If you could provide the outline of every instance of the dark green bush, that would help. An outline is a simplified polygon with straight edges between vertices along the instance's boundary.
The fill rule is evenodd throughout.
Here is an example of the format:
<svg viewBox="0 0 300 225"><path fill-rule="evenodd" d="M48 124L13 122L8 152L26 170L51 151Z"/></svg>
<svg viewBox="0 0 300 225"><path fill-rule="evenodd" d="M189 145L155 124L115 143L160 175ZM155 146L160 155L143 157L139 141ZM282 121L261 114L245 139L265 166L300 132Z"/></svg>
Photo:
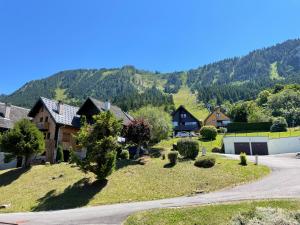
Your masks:
<svg viewBox="0 0 300 225"><path fill-rule="evenodd" d="M216 158L212 156L203 156L199 158L195 161L194 165L197 167L204 168L210 168L214 166L216 162Z"/></svg>
<svg viewBox="0 0 300 225"><path fill-rule="evenodd" d="M279 117L274 120L272 125L270 129L271 132L283 132L287 131L288 125L285 119L286 118L280 117Z"/></svg>
<svg viewBox="0 0 300 225"><path fill-rule="evenodd" d="M123 159L128 160L130 157L129 151L127 150L122 150L119 156L120 156L120 159Z"/></svg>
<svg viewBox="0 0 300 225"><path fill-rule="evenodd" d="M213 153L224 153L222 149L223 148L217 147L213 147L212 150Z"/></svg>
<svg viewBox="0 0 300 225"><path fill-rule="evenodd" d="M170 162L170 164L175 165L177 163L178 155L179 154L178 151L172 151L168 153L168 158Z"/></svg>
<svg viewBox="0 0 300 225"><path fill-rule="evenodd" d="M59 163L64 161L64 159L63 148L60 144L57 149L56 162L58 162Z"/></svg>
<svg viewBox="0 0 300 225"><path fill-rule="evenodd" d="M238 122L234 122L227 125L227 129L229 133L232 132L249 132L266 131L270 131L270 126L271 128L272 124L271 122L260 122L254 123Z"/></svg>
<svg viewBox="0 0 300 225"><path fill-rule="evenodd" d="M216 127L212 126L205 126L201 128L200 133L202 137L203 138L209 140L213 140L215 139L217 135L217 131Z"/></svg>
<svg viewBox="0 0 300 225"><path fill-rule="evenodd" d="M194 159L198 156L199 152L199 142L195 140L189 139L182 139L177 142L177 149L180 155L184 157L185 158L190 159Z"/></svg>
<svg viewBox="0 0 300 225"><path fill-rule="evenodd" d="M240 155L240 164L244 166L248 165L247 164L247 157L246 153L243 153L243 151Z"/></svg>

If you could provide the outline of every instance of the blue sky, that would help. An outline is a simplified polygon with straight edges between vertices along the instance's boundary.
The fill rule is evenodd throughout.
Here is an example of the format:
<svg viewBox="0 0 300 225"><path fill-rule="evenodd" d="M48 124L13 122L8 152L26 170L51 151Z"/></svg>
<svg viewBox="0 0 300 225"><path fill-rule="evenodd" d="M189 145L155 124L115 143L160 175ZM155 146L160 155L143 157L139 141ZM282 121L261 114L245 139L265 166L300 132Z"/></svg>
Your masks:
<svg viewBox="0 0 300 225"><path fill-rule="evenodd" d="M300 19L300 0L187 0L83 0L0 0L0 93L10 93L23 85L27 81L44 78L64 69L115 67L120 67L124 65L133 65L138 68L150 70L167 71L185 70L225 58L243 55L254 49L272 45L286 40L300 37L299 23Z"/></svg>

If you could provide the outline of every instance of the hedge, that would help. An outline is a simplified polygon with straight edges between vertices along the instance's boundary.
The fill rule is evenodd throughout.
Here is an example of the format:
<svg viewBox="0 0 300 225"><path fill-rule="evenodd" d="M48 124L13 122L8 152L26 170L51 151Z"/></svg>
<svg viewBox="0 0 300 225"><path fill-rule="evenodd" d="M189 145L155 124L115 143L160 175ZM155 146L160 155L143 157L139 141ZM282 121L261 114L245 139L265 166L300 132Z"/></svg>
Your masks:
<svg viewBox="0 0 300 225"><path fill-rule="evenodd" d="M228 124L227 129L229 133L234 132L249 132L266 131L270 131L271 125L272 127L272 122L266 122L250 123L238 122L235 122Z"/></svg>

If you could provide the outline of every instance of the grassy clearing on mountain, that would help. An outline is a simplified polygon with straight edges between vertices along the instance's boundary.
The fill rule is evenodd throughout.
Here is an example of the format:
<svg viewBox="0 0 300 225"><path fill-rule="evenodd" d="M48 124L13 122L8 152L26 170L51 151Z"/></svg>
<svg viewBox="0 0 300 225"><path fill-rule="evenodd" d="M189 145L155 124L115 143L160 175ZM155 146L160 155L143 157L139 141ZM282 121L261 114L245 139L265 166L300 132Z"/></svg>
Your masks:
<svg viewBox="0 0 300 225"><path fill-rule="evenodd" d="M208 115L209 113L208 111L203 104L198 103L196 94L191 93L191 92L189 88L185 86L183 86L179 91L179 92L173 95L174 103L176 108L182 105L191 113L198 119L203 121Z"/></svg>
<svg viewBox="0 0 300 225"><path fill-rule="evenodd" d="M231 219L239 213L248 212L256 207L265 207L280 208L285 209L289 211L295 211L300 210L300 201L294 200L273 200L271 201L250 201L238 203L223 204L209 205L205 206L191 207L172 209L161 209L149 211L138 213L129 217L125 223L125 225L171 225L175 224L186 225L195 224L218 225L225 225L230 224Z"/></svg>
<svg viewBox="0 0 300 225"><path fill-rule="evenodd" d="M0 210L0 212L35 211L64 209L80 207L91 205L96 205L126 202L152 200L193 194L200 190L204 192L214 191L218 189L251 181L259 178L269 173L269 168L262 166L256 166L252 164L246 167L240 166L238 161L232 160L217 156L217 163L212 169L201 169L194 166L194 161L186 161L178 162L175 166L170 168L166 167L169 161L158 158L145 158L146 164L142 165L134 161L122 161L118 163L118 168L108 179L106 183L98 183L92 174L85 174L68 164L60 164L48 166L34 166L29 170L16 169L10 170L0 171L0 204L11 204L11 208Z"/></svg>

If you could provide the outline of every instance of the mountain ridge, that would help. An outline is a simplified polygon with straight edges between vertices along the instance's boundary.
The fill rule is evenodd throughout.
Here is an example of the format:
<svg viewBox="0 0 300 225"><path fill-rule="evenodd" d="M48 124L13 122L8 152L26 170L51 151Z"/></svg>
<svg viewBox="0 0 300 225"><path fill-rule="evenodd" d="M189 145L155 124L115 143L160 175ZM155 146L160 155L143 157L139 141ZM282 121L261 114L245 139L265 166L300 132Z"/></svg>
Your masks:
<svg viewBox="0 0 300 225"><path fill-rule="evenodd" d="M125 66L121 68L82 69L66 70L56 73L48 77L37 80L29 81L16 91L9 95L0 95L0 101L10 102L22 106L30 107L40 95L50 98L61 98L69 103L79 105L86 97L90 96L104 100L108 98L114 103L126 110L134 109L147 104L170 106L174 105L172 101L172 94L177 93L181 86L185 84L190 88L193 93L197 93L199 101L208 102L213 100L219 103L226 100L233 102L253 98L263 89L273 86L278 83L286 84L291 83L300 83L300 39L293 39L268 47L251 51L247 55L225 59L198 67L199 68L183 71L164 73L156 72L138 69L133 66Z"/></svg>

